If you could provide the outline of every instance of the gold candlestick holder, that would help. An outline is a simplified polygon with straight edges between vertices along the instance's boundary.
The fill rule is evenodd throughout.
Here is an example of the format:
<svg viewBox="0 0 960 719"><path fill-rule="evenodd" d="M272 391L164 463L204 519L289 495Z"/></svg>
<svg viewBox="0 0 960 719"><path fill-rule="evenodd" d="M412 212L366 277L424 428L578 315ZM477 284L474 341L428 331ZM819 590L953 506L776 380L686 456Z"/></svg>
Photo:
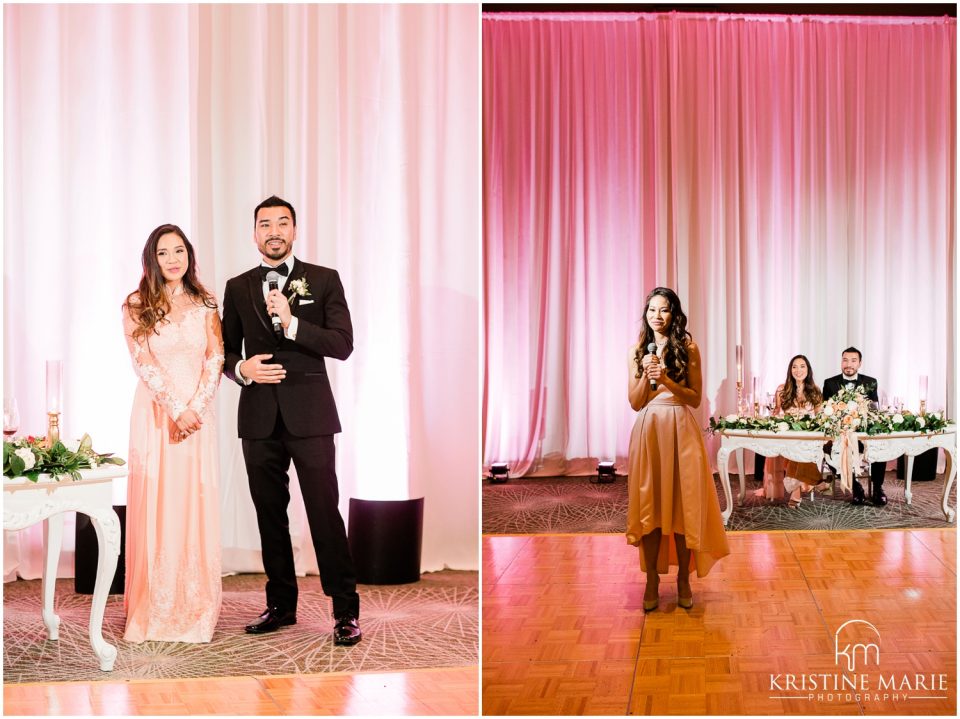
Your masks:
<svg viewBox="0 0 960 719"><path fill-rule="evenodd" d="M760 415L760 406L759 402L755 401L754 400L753 407L753 417L757 419Z"/></svg>
<svg viewBox="0 0 960 719"><path fill-rule="evenodd" d="M922 415L920 416L925 415L926 405L926 400L921 399L920 402L919 414Z"/></svg>
<svg viewBox="0 0 960 719"><path fill-rule="evenodd" d="M742 395L743 385L742 381L737 381L736 385L737 391L737 412L738 416L743 416L743 397Z"/></svg>
<svg viewBox="0 0 960 719"><path fill-rule="evenodd" d="M53 447L60 439L59 424L59 412L48 412L48 425L46 437L43 445L47 448Z"/></svg>

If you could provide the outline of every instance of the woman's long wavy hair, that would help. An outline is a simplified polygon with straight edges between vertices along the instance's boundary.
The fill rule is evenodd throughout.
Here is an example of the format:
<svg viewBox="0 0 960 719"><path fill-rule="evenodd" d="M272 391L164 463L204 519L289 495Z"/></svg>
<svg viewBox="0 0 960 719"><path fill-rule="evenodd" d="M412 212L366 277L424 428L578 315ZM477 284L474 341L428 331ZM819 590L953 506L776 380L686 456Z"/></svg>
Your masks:
<svg viewBox="0 0 960 719"><path fill-rule="evenodd" d="M152 231L147 240L142 253L142 261L143 273L137 290L129 294L125 301L125 306L136 325L132 335L136 342L158 332L158 325L166 321L166 315L172 310L165 289L165 283L157 256L157 246L161 237L169 233L174 233L183 240L188 255L188 268L182 279L183 291L199 303L211 308L217 308L216 299L208 292L198 280L194 248L178 225L164 224Z"/></svg>
<svg viewBox="0 0 960 719"><path fill-rule="evenodd" d="M805 400L816 406L822 403L822 392L815 382L812 365L806 356L799 354L790 359L787 370L787 376L780 394L780 405L783 410L799 407L798 386L792 374L792 365L796 360L801 359L807 364L807 375L803 381L803 395Z"/></svg>
<svg viewBox="0 0 960 719"><path fill-rule="evenodd" d="M686 329L687 317L683 312L679 298L673 290L663 287L656 287L647 295L644 307L644 326L639 336L639 343L635 358L639 374L643 355L647 353L648 344L655 343L655 335L645 316L653 297L660 296L667 300L671 314L671 321L666 333L668 340L661 356L665 373L675 382L681 384L686 381L689 358L687 346L692 340L692 334Z"/></svg>

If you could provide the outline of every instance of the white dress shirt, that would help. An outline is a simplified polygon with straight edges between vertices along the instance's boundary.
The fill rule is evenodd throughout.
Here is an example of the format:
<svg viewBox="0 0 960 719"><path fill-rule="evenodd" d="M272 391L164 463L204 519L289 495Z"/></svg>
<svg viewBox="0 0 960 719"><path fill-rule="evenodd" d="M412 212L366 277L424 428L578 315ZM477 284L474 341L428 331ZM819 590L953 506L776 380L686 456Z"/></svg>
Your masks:
<svg viewBox="0 0 960 719"><path fill-rule="evenodd" d="M282 264L287 265L288 273L286 276L279 273L278 290L282 293L289 277L293 270L294 262L294 256L291 254ZM292 341L296 340L298 325L298 317L292 316L289 324L284 330L284 336ZM237 365L235 371L235 375L243 380L245 385L251 384L253 380L244 377L240 371L240 366L244 360L241 360ZM269 292L269 284L265 279L262 283L263 298L265 302ZM261 262L261 267L273 269L274 267Z"/></svg>

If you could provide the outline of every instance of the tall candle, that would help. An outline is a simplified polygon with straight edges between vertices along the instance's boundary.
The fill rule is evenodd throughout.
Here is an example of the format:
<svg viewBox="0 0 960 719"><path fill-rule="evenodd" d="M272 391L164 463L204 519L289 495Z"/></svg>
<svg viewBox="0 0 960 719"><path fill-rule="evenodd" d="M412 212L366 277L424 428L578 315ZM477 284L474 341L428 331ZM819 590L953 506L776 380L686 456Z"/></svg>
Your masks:
<svg viewBox="0 0 960 719"><path fill-rule="evenodd" d="M925 402L927 398L928 384L928 375L920 375L920 401Z"/></svg>
<svg viewBox="0 0 960 719"><path fill-rule="evenodd" d="M46 360L46 408L48 413L52 412L59 413L61 410L61 390L62 364L61 360Z"/></svg>
<svg viewBox="0 0 960 719"><path fill-rule="evenodd" d="M754 376L752 380L752 395L754 399L754 403L759 403L760 399L759 386L759 377Z"/></svg>
<svg viewBox="0 0 960 719"><path fill-rule="evenodd" d="M743 350L742 345L737 344L736 347L737 378L737 382L742 385L743 381Z"/></svg>

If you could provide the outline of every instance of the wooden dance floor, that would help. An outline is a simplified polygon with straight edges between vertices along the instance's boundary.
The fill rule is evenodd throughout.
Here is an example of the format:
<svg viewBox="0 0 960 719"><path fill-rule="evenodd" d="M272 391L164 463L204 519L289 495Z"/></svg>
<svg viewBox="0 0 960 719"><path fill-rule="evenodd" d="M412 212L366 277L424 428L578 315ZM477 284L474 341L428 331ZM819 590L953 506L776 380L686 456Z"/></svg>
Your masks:
<svg viewBox="0 0 960 719"><path fill-rule="evenodd" d="M660 581L660 608L646 615L642 610L643 578L636 549L626 544L622 534L485 536L483 548L482 695L484 715L671 714L795 715L816 714L893 714L956 715L956 529L870 531L729 533L730 555L719 562L707 578L692 577L695 606L688 612L676 606L675 569ZM878 662L857 665L858 691L844 685L843 632L862 628L867 621L877 630Z"/></svg>
<svg viewBox="0 0 960 719"><path fill-rule="evenodd" d="M406 672L334 674L260 677L213 678L165 681L87 682L4 685L4 715L105 715L120 716L143 715L350 715L371 716L394 715L475 715L478 707L477 667L414 670Z"/></svg>

